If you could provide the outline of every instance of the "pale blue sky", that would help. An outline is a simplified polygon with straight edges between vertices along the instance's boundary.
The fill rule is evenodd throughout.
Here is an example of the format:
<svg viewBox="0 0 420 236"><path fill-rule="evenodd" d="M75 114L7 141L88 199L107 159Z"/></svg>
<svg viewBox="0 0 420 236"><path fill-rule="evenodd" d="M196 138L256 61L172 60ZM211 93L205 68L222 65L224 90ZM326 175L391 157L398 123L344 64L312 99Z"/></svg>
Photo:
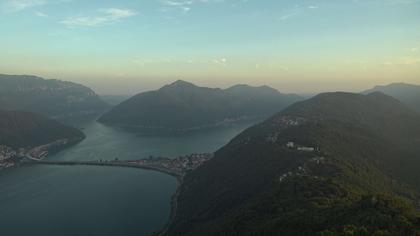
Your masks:
<svg viewBox="0 0 420 236"><path fill-rule="evenodd" d="M420 84L420 0L211 0L0 0L0 73L17 74L31 74L80 82L88 85L101 93L133 93L158 87L173 80L184 79L201 85L223 87L237 83L266 84L287 92L314 92L330 90L346 90L355 91L378 84L400 81Z"/></svg>

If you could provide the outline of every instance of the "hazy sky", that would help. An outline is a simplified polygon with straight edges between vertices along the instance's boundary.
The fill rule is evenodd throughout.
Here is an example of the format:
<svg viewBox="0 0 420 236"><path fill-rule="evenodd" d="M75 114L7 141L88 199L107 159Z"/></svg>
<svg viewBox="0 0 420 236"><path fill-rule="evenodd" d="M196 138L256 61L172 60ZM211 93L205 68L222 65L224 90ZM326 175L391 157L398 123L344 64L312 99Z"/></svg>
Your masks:
<svg viewBox="0 0 420 236"><path fill-rule="evenodd" d="M420 0L170 0L0 0L0 73L13 74L30 74L79 82L90 86L98 92L120 94L133 93L159 87L164 84L177 79L189 80L200 85L224 87L237 83L246 83L256 85L267 84L285 92L316 92L330 90L342 90L357 91L379 84L401 81L420 84Z"/></svg>

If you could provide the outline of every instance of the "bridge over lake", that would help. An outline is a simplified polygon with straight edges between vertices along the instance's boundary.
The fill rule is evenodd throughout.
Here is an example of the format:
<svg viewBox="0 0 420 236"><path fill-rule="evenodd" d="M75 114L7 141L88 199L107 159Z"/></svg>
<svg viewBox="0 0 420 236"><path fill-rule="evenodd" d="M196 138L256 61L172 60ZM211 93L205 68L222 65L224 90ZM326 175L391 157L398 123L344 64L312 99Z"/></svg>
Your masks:
<svg viewBox="0 0 420 236"><path fill-rule="evenodd" d="M172 159L170 158L162 158L164 157L142 159L138 160L103 160L81 161L64 161L42 160L34 158L30 156L25 156L26 160L21 163L28 165L51 165L72 166L76 165L95 166L135 168L157 171L162 172L175 177L178 179L182 179L188 171L192 170L196 168L213 157L213 154L207 154L192 154L188 156L184 156Z"/></svg>

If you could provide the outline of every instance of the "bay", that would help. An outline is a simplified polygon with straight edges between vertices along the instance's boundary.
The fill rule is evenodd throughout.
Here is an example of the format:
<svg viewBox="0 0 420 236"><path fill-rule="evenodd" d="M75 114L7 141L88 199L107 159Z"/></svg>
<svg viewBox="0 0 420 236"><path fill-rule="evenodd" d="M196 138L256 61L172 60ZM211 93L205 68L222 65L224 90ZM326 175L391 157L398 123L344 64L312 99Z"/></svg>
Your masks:
<svg viewBox="0 0 420 236"><path fill-rule="evenodd" d="M0 173L0 230L2 236L15 236L32 235L37 236L52 235L75 236L81 235L104 236L118 235L131 236L146 236L163 227L167 221L170 213L170 199L176 188L176 179L165 174L146 170L115 167L71 166L25 166L18 168L5 170ZM52 160L111 160L116 158L123 160L146 158L150 156L158 156L173 157L194 153L212 152L224 145L232 138L255 122L249 122L196 132L179 134L170 134L144 135L110 127L92 121L83 124L83 130L87 136L85 140L48 158Z"/></svg>

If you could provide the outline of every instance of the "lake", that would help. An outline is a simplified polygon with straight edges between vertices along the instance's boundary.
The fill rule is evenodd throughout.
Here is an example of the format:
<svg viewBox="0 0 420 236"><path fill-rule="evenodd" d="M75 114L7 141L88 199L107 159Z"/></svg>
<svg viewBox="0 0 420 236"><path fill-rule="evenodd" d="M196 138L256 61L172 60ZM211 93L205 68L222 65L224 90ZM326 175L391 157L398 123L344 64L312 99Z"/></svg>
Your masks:
<svg viewBox="0 0 420 236"><path fill-rule="evenodd" d="M0 236L42 236L49 235L72 236L113 236L117 235L132 236L147 236L163 227L169 218L170 210L170 199L176 188L176 179L163 173L138 169L115 167L71 166L45 166L37 165L5 170L0 172ZM255 122L247 122L219 128L184 134L173 134L145 135L127 132L120 129L109 127L92 121L84 124L83 129L87 137L83 142L47 158L51 160L109 160L117 158L121 160L138 159L154 156L174 157L194 153L212 152L223 146L232 138Z"/></svg>

